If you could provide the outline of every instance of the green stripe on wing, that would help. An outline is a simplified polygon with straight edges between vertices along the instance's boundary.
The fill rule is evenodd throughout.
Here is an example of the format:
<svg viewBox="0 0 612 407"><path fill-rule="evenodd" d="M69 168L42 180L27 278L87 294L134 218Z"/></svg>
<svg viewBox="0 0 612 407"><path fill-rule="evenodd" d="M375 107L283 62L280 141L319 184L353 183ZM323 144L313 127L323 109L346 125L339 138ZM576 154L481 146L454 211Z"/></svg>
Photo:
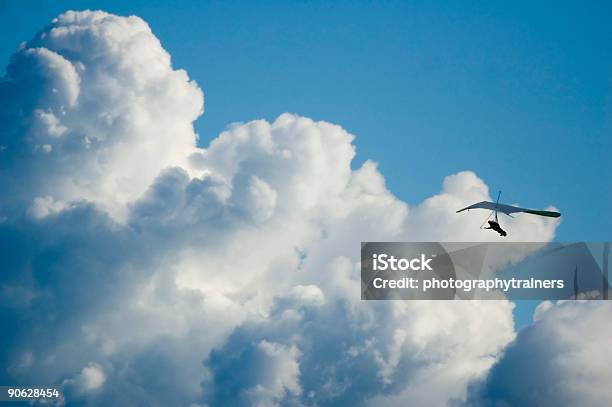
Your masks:
<svg viewBox="0 0 612 407"><path fill-rule="evenodd" d="M533 214L543 216L556 218L561 216L562 215L558 212L539 210L535 210L527 209L523 211L526 213Z"/></svg>

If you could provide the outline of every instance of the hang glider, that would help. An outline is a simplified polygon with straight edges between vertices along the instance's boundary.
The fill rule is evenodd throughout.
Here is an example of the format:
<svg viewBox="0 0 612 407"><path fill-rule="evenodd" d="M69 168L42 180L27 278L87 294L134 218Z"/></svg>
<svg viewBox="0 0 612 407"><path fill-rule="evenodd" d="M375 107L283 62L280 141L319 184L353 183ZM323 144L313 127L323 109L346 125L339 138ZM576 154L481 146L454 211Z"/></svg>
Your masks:
<svg viewBox="0 0 612 407"><path fill-rule="evenodd" d="M507 236L507 232L501 228L498 218L498 213L503 213L511 217L516 213L524 213L547 217L557 218L561 216L560 212L542 210L538 210L525 208L503 204L499 204L499 200L501 195L501 190L498 195L497 202L483 201L473 204L457 211L457 213L473 209L484 209L492 211L481 225L481 229L488 229L496 231L502 236ZM488 227L483 227L484 223L488 223ZM494 213L494 220L489 220Z"/></svg>
<svg viewBox="0 0 612 407"><path fill-rule="evenodd" d="M519 212L548 217L556 218L562 216L559 212L540 210L531 209L518 207L509 205L496 203L487 201L484 201L474 204L462 209L458 210L457 213L472 209L486 209L495 211L510 215L514 213L519 213Z"/></svg>

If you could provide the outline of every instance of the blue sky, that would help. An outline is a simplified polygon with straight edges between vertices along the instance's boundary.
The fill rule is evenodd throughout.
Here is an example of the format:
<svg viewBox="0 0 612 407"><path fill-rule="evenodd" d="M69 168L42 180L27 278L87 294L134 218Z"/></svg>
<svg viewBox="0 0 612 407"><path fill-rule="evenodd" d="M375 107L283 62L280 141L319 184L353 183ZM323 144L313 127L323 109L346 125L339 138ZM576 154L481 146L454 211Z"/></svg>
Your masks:
<svg viewBox="0 0 612 407"><path fill-rule="evenodd" d="M286 111L339 124L357 136L357 167L367 158L377 161L390 189L405 202L416 203L438 191L444 176L464 169L474 170L493 189L503 189L506 201L533 207L555 204L564 215L557 240L608 240L612 224L608 215L610 198L612 111L611 75L612 69L610 6L600 2L583 3L549 2L492 2L485 4L410 2L287 2L107 1L103 2L3 1L0 6L0 53L3 66L17 46L65 9L101 9L121 15L137 14L146 20L173 58L175 67L183 68L202 86L206 97L206 113L195 123L204 146L231 122L265 118L271 120ZM522 304L517 315L520 326L529 320L534 304Z"/></svg>

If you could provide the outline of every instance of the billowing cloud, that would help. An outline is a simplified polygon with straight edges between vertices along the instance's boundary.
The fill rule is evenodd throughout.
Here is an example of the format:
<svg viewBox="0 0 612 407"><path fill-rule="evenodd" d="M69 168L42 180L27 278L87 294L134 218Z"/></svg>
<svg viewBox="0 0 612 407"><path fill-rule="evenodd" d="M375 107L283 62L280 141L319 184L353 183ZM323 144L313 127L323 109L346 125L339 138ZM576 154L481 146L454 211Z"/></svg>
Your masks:
<svg viewBox="0 0 612 407"><path fill-rule="evenodd" d="M15 53L0 84L2 129L0 158L3 195L0 208L0 241L2 245L0 298L4 335L0 354L2 383L66 383L69 400L95 405L382 405L403 405L407 399L421 405L438 405L465 398L468 383L482 378L514 335L511 303L500 301L460 303L431 302L366 302L359 300L359 242L367 240L471 240L498 239L493 233L481 234L479 217L454 215L456 208L490 197L486 184L469 170L445 178L441 193L412 208L392 195L375 163L367 160L359 169L351 169L354 137L339 126L285 113L272 122L260 120L230 126L205 148L198 148L192 122L202 113L203 94L183 71L172 68L170 58L142 19L87 11L62 14ZM557 221L519 216L509 221L513 240L547 241L553 237Z"/></svg>
<svg viewBox="0 0 612 407"><path fill-rule="evenodd" d="M168 166L185 164L188 151L195 149L197 139L191 123L203 112L203 94L197 85L189 79L185 71L172 69L170 57L144 21L136 16L124 18L100 12L85 11L63 13L30 41L24 43L12 57L0 89L3 102L0 113L3 125L0 142L5 148L0 159L15 170L2 177L3 185L9 184L17 203L5 197L3 204L8 210L24 201L40 197L58 202L85 200L100 205L115 218L126 217L125 205L140 196L162 169Z"/></svg>
<svg viewBox="0 0 612 407"><path fill-rule="evenodd" d="M609 385L612 380L612 351L610 344L612 329L609 324L612 307L609 302L590 301L586 302L560 302L554 305L549 302L542 303L536 311L536 323L519 333L516 342L509 347L484 382L474 385L467 405L474 406L538 406L545 405L568 406L578 405L585 406L600 406L612 404L612 396Z"/></svg>

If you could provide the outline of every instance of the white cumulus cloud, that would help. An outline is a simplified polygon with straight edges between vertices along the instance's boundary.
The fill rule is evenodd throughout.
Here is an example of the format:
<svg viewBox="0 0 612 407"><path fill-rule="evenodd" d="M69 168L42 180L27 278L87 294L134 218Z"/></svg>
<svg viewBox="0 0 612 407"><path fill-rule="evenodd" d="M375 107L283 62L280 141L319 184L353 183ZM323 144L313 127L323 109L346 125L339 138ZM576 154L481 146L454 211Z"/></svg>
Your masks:
<svg viewBox="0 0 612 407"><path fill-rule="evenodd" d="M10 177L4 176L3 183L9 183L18 200L33 199L32 191L59 201L84 200L100 205L116 219L125 218L125 205L140 196L162 169L172 165L186 165L186 154L195 149L196 139L192 123L203 111L203 94L197 85L189 79L185 71L173 69L170 57L144 21L134 16L125 18L102 12L85 11L63 13L12 56L0 94L10 93L18 96L2 102L0 115L4 119L3 144L7 147L3 155L21 155ZM3 202L11 209L15 202Z"/></svg>
<svg viewBox="0 0 612 407"><path fill-rule="evenodd" d="M610 339L612 332L609 322L612 314L612 307L608 301L568 301L555 304L545 302L536 312L537 322L519 333L517 340L508 348L503 356L492 369L485 381L473 386L467 405L484 406L539 406L544 405L567 406L603 406L612 404L612 394L609 387L612 377L612 350L610 346Z"/></svg>

